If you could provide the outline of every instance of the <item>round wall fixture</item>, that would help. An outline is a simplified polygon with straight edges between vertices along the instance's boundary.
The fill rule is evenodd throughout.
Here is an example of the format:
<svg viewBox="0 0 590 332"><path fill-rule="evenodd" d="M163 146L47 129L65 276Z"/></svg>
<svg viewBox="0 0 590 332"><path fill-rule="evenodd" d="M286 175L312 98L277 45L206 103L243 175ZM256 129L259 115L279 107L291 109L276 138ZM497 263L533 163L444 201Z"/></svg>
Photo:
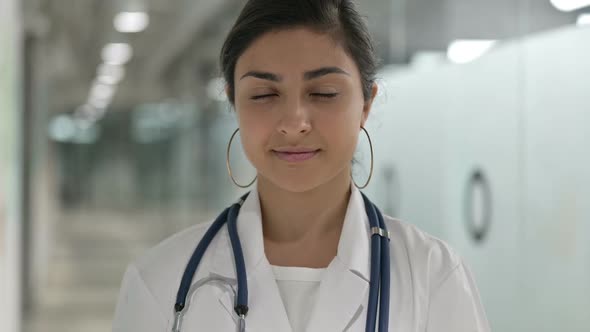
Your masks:
<svg viewBox="0 0 590 332"><path fill-rule="evenodd" d="M466 186L464 196L464 217L467 230L474 242L479 243L484 241L490 229L492 220L492 195L490 185L486 176L482 169L477 168L471 173Z"/></svg>

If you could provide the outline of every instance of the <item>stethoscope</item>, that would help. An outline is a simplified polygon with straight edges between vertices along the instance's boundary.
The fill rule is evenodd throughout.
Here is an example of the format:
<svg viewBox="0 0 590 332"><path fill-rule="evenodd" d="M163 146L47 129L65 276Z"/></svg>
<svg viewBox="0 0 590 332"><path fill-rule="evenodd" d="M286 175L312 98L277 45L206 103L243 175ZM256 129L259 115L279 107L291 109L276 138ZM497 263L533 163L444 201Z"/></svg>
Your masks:
<svg viewBox="0 0 590 332"><path fill-rule="evenodd" d="M248 310L248 290L246 269L242 249L237 231L237 217L240 209L249 193L245 193L238 202L234 203L220 214L206 232L194 251L186 267L179 287L175 307L175 319L172 332L180 332L182 319L189 306L187 302L197 290L201 286L208 283L215 283L227 288L234 294L234 309L238 318L238 332L245 332L245 321ZM370 283L366 325L366 332L375 331L377 308L379 308L379 332L388 332L389 316L390 276L390 260L389 243L390 235L386 228L382 215L378 208L361 192L371 229L371 256ZM237 278L237 294L232 285L233 280L215 276L202 279L191 286L192 279L205 252L212 240L226 222L234 256Z"/></svg>

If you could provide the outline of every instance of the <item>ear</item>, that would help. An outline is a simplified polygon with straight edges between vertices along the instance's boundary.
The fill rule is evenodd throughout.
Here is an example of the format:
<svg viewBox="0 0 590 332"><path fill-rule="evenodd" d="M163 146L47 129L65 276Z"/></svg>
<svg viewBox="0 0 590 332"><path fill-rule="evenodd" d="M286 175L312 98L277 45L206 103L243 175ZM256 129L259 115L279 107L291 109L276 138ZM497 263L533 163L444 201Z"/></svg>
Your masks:
<svg viewBox="0 0 590 332"><path fill-rule="evenodd" d="M372 106L372 104L377 94L378 90L378 85L374 82L372 85L370 98L366 101L364 103L362 114L361 123L361 127L364 127L370 113Z"/></svg>

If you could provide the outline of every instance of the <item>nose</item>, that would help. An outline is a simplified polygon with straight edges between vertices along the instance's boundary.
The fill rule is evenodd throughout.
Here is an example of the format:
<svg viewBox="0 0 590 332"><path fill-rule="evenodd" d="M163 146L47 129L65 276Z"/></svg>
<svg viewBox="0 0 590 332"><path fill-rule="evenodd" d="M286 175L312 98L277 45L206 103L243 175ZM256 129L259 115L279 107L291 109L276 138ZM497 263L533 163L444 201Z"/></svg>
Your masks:
<svg viewBox="0 0 590 332"><path fill-rule="evenodd" d="M293 102L286 104L282 112L281 111L282 115L279 123L277 129L280 133L286 136L298 136L307 134L311 130L311 126L309 114L308 110L298 101L293 101Z"/></svg>

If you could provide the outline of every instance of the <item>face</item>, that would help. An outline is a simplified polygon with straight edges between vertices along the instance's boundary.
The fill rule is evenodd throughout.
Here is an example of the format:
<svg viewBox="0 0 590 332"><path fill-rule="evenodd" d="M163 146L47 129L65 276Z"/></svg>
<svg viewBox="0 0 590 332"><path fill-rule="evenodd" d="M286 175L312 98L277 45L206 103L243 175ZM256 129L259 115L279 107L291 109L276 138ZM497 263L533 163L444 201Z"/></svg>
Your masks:
<svg viewBox="0 0 590 332"><path fill-rule="evenodd" d="M371 104L377 90L375 85L370 100L366 103L363 97L360 73L353 59L345 53L344 49L328 35L320 34L304 28L268 32L255 40L237 61L235 72L235 107L238 117L242 145L248 158L257 170L259 180L269 181L282 189L294 192L305 192L326 183L340 175L348 176L360 131L368 116Z"/></svg>

